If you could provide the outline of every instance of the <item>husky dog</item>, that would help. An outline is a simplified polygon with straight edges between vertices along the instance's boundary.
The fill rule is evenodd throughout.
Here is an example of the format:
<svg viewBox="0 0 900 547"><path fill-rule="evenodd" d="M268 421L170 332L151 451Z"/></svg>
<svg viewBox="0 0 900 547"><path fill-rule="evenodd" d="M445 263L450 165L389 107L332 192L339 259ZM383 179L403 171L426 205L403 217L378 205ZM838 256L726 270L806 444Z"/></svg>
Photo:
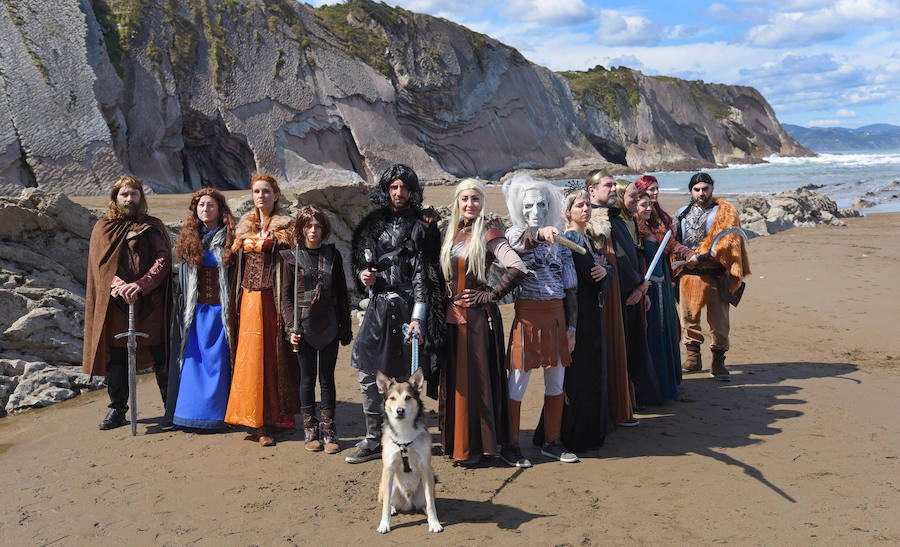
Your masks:
<svg viewBox="0 0 900 547"><path fill-rule="evenodd" d="M443 530L436 513L434 488L435 477L431 462L431 439L424 422L424 411L420 396L424 381L423 370L419 369L405 382L398 382L379 371L376 376L377 387L384 399L383 412L385 426L382 437L382 457L383 467L378 499L382 504L382 516L377 531L381 533L389 533L391 516L399 511L412 512L425 508L430 532L439 532Z"/></svg>

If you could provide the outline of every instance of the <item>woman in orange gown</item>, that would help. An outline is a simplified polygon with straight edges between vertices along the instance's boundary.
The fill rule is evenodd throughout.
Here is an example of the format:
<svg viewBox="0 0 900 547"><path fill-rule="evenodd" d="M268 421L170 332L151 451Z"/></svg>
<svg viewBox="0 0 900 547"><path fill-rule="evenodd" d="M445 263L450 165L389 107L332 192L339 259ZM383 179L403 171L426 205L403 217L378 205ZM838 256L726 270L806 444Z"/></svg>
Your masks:
<svg viewBox="0 0 900 547"><path fill-rule="evenodd" d="M270 175L258 174L251 179L251 192L255 209L244 215L237 226L232 251L238 255L234 301L239 303L236 313L238 322L236 350L231 390L225 418L226 423L256 428L258 440L262 446L275 445L274 430L295 429L294 415L299 412L299 373L295 363L286 357L291 350L287 348L275 299L281 281L277 262L279 249L291 246L292 219L284 213L279 204L281 195L277 182Z"/></svg>

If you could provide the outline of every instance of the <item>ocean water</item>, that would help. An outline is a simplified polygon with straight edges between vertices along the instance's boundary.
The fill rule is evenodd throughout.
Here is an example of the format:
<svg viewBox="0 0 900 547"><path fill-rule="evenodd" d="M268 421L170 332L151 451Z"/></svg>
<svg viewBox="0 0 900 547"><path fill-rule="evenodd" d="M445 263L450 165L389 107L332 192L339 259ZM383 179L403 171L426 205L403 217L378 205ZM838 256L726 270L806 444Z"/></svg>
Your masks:
<svg viewBox="0 0 900 547"><path fill-rule="evenodd" d="M900 184L892 185L894 181L900 181L900 150L867 152L823 153L811 158L768 157L765 164L731 166L707 171L714 179L716 193L755 194L767 194L796 189L809 184L822 186L815 191L828 195L840 207L849 207L858 195L873 201L886 200L873 207L864 209L865 212L900 212L900 199L884 199L894 195L900 195ZM694 172L650 172L659 180L661 192L687 195L687 185ZM866 192L874 192L875 196L866 197Z"/></svg>
<svg viewBox="0 0 900 547"><path fill-rule="evenodd" d="M767 164L739 165L706 170L714 178L716 194L772 194L812 184L821 187L814 190L829 196L840 207L850 207L857 195L876 203L876 206L864 209L865 213L884 212L900 212L900 183L893 185L894 181L900 181L900 150L882 151L865 152L857 151L843 153L839 152L823 153L811 158L796 158L773 156L765 158ZM688 196L687 184L695 171L668 171L664 172L649 172L659 180L661 192ZM569 181L553 181L562 187ZM637 176L624 176L631 181ZM870 191L875 196L865 196ZM899 198L890 199L893 194Z"/></svg>

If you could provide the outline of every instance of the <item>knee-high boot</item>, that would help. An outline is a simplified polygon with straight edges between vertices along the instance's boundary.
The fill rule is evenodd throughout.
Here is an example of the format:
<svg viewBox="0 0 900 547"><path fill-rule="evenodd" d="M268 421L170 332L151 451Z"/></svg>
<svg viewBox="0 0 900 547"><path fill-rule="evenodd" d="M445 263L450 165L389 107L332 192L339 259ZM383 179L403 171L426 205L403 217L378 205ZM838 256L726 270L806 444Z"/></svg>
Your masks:
<svg viewBox="0 0 900 547"><path fill-rule="evenodd" d="M544 400L545 435L544 442L551 443L560 438L560 434L564 399L564 394L552 396L545 395Z"/></svg>
<svg viewBox="0 0 900 547"><path fill-rule="evenodd" d="M517 444L519 439L520 421L521 401L517 401L509 399L512 440L513 444Z"/></svg>

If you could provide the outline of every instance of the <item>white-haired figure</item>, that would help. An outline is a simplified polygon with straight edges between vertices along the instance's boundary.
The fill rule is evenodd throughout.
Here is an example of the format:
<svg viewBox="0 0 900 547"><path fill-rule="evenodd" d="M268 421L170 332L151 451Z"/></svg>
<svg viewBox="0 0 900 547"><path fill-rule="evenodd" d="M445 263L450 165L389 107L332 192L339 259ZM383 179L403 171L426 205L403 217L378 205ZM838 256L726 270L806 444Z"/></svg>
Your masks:
<svg viewBox="0 0 900 547"><path fill-rule="evenodd" d="M563 208L560 190L548 182L517 174L503 184L503 190L513 225L506 232L506 237L512 247L520 256L530 271L521 284L521 291L515 303L515 318L511 329L507 355L508 380L513 443L509 451L513 457L518 453L518 462L530 465L522 456L518 444L521 403L533 369L543 368L545 389L544 412L545 435L541 450L542 455L565 462L578 462L578 457L566 448L560 439L560 433L564 401L563 387L565 366L570 365L570 355L574 346L577 315L577 276L570 249L554 241L562 229Z"/></svg>
<svg viewBox="0 0 900 547"><path fill-rule="evenodd" d="M450 221L444 234L440 260L450 299L446 312L448 360L440 379L440 403L441 441L445 454L468 466L491 460L497 453L498 446L506 448L511 445L511 426L505 365L502 321L497 302L525 277L527 268L507 241L500 226L485 220L484 211L486 194L483 183L474 179L465 179L456 186ZM488 281L488 269L495 259L507 270L493 286Z"/></svg>

